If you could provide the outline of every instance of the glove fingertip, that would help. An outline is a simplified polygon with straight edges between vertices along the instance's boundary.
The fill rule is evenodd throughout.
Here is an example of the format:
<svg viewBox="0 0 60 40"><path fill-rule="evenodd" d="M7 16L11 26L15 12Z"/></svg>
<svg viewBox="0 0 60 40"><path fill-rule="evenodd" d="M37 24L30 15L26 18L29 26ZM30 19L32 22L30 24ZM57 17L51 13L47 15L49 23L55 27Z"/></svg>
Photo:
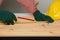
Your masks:
<svg viewBox="0 0 60 40"><path fill-rule="evenodd" d="M46 20L51 23L55 22L54 21L50 16L46 16Z"/></svg>

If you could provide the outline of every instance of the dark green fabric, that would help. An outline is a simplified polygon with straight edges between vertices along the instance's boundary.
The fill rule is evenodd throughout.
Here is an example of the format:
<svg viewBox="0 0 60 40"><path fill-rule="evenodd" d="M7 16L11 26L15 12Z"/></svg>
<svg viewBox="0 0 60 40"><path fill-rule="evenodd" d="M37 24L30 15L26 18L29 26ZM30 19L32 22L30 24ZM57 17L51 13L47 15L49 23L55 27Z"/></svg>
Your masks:
<svg viewBox="0 0 60 40"><path fill-rule="evenodd" d="M16 23L17 19L16 16L11 12L4 10L0 10L0 21L7 25L13 24L12 25L14 24L14 20Z"/></svg>
<svg viewBox="0 0 60 40"><path fill-rule="evenodd" d="M49 16L47 16L42 13L38 10L33 14L36 21L47 21L51 23L55 21Z"/></svg>

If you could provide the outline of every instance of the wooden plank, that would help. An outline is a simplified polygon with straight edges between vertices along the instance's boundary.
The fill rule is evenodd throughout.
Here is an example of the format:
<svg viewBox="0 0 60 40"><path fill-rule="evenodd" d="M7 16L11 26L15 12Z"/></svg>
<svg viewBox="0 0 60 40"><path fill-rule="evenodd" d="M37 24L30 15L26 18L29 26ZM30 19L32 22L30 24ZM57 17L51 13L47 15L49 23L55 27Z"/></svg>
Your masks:
<svg viewBox="0 0 60 40"><path fill-rule="evenodd" d="M60 24L59 23L55 24L57 23L48 24L44 22L38 22L32 23L33 22L29 23L24 23L12 25L0 25L0 36L60 36Z"/></svg>

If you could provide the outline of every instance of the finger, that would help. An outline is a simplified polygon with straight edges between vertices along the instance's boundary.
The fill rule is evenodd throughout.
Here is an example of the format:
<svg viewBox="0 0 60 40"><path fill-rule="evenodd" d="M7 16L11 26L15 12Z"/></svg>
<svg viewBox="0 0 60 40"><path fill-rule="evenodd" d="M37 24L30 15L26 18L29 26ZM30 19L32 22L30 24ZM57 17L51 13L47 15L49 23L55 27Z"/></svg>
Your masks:
<svg viewBox="0 0 60 40"><path fill-rule="evenodd" d="M37 2L34 4L35 8L39 3L40 2Z"/></svg>
<svg viewBox="0 0 60 40"><path fill-rule="evenodd" d="M9 25L12 24L13 25L14 24L12 16L11 18L10 16L8 21Z"/></svg>
<svg viewBox="0 0 60 40"><path fill-rule="evenodd" d="M5 24L8 25L10 25L10 20L11 19L7 20Z"/></svg>
<svg viewBox="0 0 60 40"><path fill-rule="evenodd" d="M14 24L14 20L12 18L11 23L13 26Z"/></svg>
<svg viewBox="0 0 60 40"><path fill-rule="evenodd" d="M14 21L17 21L17 18L15 17L13 17Z"/></svg>
<svg viewBox="0 0 60 40"><path fill-rule="evenodd" d="M9 19L10 24L14 25L14 19L12 14L10 18L9 17L10 21Z"/></svg>
<svg viewBox="0 0 60 40"><path fill-rule="evenodd" d="M7 21L6 25L10 25L9 21L8 23Z"/></svg>
<svg viewBox="0 0 60 40"><path fill-rule="evenodd" d="M34 4L35 2L35 0L29 0Z"/></svg>
<svg viewBox="0 0 60 40"><path fill-rule="evenodd" d="M14 21L17 21L17 19L15 15L13 13L12 17Z"/></svg>

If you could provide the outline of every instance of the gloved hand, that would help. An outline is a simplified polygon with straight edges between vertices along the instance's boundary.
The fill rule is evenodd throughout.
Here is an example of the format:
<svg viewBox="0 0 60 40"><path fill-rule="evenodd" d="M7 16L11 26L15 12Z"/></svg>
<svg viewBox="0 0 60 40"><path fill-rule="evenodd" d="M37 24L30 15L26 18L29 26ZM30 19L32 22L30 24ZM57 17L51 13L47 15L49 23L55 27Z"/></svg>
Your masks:
<svg viewBox="0 0 60 40"><path fill-rule="evenodd" d="M36 21L46 21L50 22L50 23L54 21L51 17L45 15L39 11L37 9L37 5L40 3L33 1L35 0L18 0L16 1L20 3L31 13L32 13Z"/></svg>
<svg viewBox="0 0 60 40"><path fill-rule="evenodd" d="M8 25L12 24L13 25L17 20L16 16L11 12L4 10L0 10L0 21L5 24Z"/></svg>
<svg viewBox="0 0 60 40"><path fill-rule="evenodd" d="M45 15L38 10L33 14L34 16L36 21L46 21L50 23L54 22L54 20L49 16Z"/></svg>

